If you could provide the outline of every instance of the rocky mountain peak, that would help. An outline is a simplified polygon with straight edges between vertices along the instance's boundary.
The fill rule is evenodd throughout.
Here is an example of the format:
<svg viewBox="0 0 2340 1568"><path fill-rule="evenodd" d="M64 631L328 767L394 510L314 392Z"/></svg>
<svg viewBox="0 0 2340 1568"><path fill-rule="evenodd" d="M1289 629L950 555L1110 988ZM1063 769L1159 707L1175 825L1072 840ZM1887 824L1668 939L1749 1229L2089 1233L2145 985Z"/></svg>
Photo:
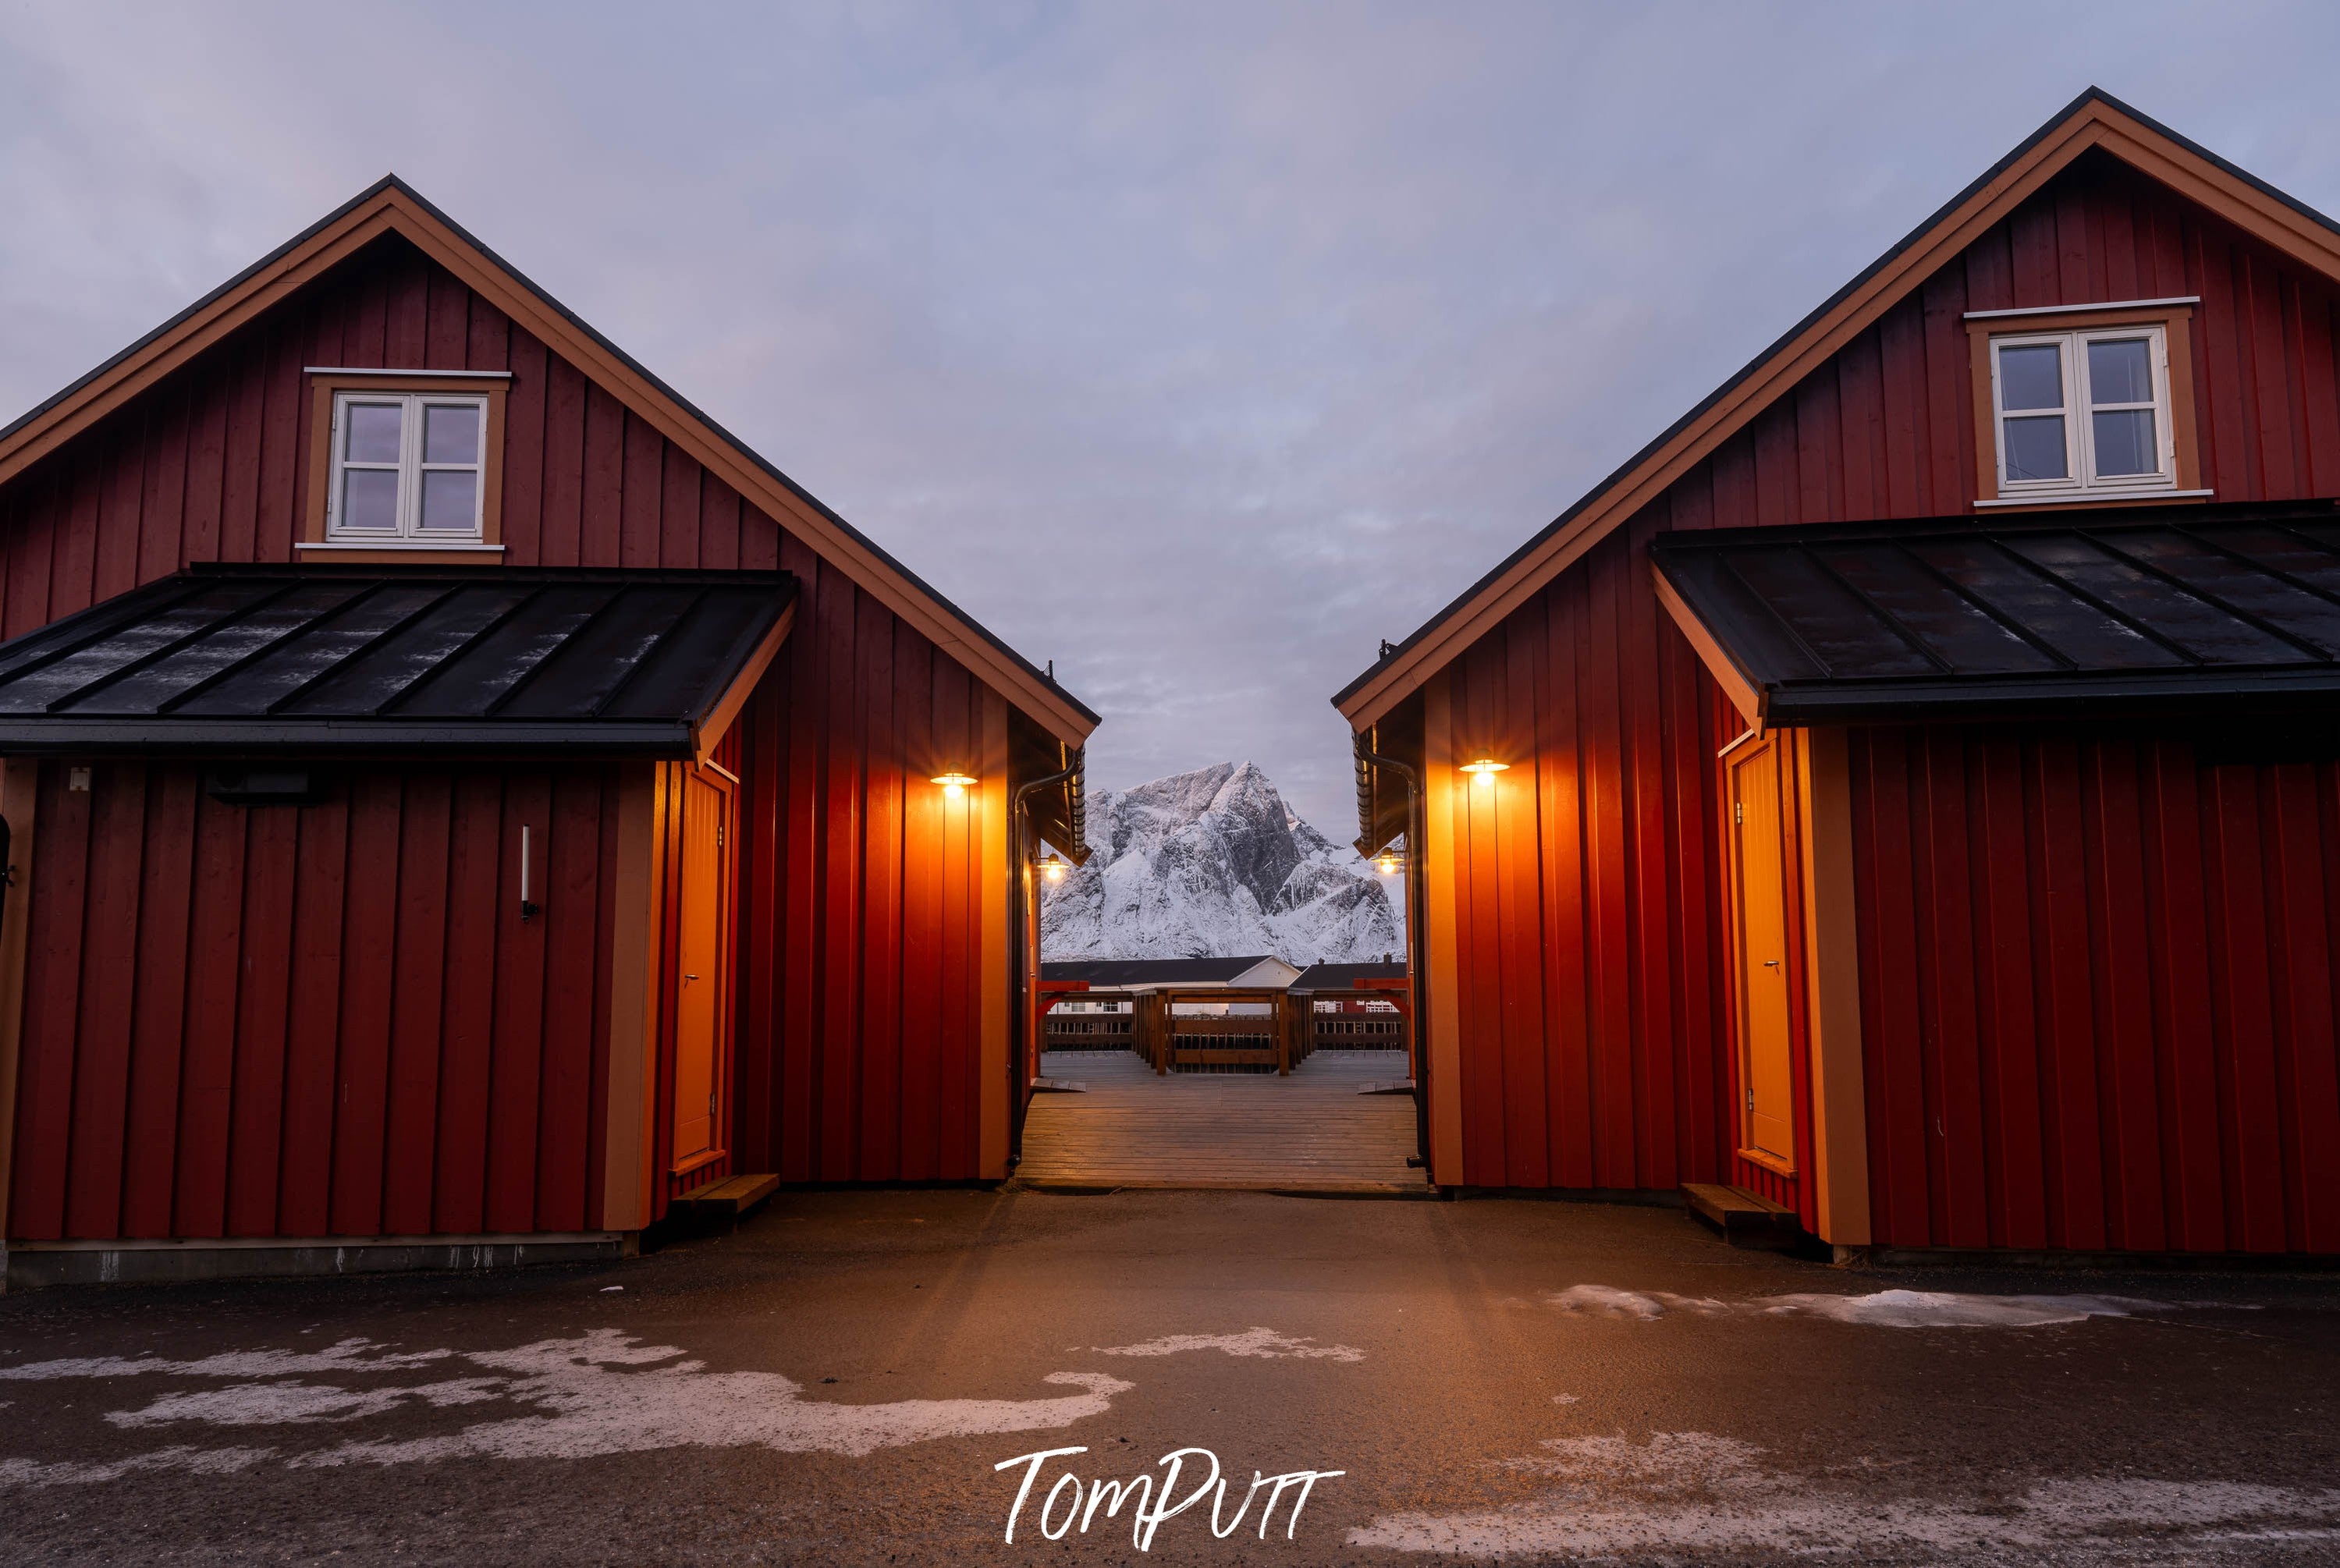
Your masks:
<svg viewBox="0 0 2340 1568"><path fill-rule="evenodd" d="M1346 848L1336 846L1291 810L1262 769L1248 761L1225 763L1089 797L1087 814L1093 859L1044 893L1041 947L1046 958L1206 957L1271 951L1294 963L1374 960L1403 948L1403 926L1385 882Z"/></svg>

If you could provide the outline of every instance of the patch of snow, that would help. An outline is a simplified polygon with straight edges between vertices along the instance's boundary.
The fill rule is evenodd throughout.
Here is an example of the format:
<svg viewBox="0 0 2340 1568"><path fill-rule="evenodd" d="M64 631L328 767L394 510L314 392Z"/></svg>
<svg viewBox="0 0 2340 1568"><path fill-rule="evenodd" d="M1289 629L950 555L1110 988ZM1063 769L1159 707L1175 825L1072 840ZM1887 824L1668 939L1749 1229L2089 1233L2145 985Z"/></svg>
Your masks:
<svg viewBox="0 0 2340 1568"><path fill-rule="evenodd" d="M2164 1302L2121 1296L2086 1295L1997 1295L1891 1289L1863 1295L1824 1293L1790 1294L1730 1302L1660 1291L1641 1292L1599 1285L1580 1285L1545 1296L1546 1304L1564 1312L1651 1321L1673 1314L1709 1316L1730 1315L1810 1315L1847 1324L1895 1328L1978 1327L2033 1327L2219 1305L2215 1303Z"/></svg>
<svg viewBox="0 0 2340 1568"><path fill-rule="evenodd" d="M350 1440L286 1460L297 1468L402 1464L463 1457L573 1458L692 1446L749 1446L857 1455L935 1438L1053 1429L1103 1414L1134 1384L1100 1373L1056 1372L1042 1380L1079 1392L1030 1400L944 1399L850 1404L806 1400L793 1379L765 1372L710 1373L675 1346L644 1345L613 1329L501 1350L360 1356L346 1341L322 1358L270 1351L175 1363L151 1358L114 1365L114 1358L38 1364L7 1370L16 1376L112 1376L164 1372L183 1375L249 1378L308 1369L322 1358L342 1373L380 1373L452 1358L485 1368L487 1376L363 1389L295 1382L238 1382L224 1387L163 1394L140 1409L108 1413L107 1420L125 1428L185 1423L241 1427L352 1421L420 1404L444 1408L496 1400L530 1407L530 1413L407 1440ZM41 1485L110 1480L140 1470L216 1471L244 1468L273 1450L174 1446L117 1461L59 1464L0 1460L0 1484Z"/></svg>
<svg viewBox="0 0 2340 1568"><path fill-rule="evenodd" d="M320 1352L273 1351L227 1353L193 1360L174 1361L151 1356L70 1358L0 1367L0 1380L40 1381L62 1378L104 1378L143 1375L212 1377L260 1377L302 1374L410 1369L448 1357L454 1353L444 1349L413 1353L371 1354L377 1348L364 1338L349 1338Z"/></svg>
<svg viewBox="0 0 2340 1568"><path fill-rule="evenodd" d="M1405 951L1398 879L1381 878L1348 847L1337 845L1296 816L1256 765L1229 763L1088 797L1087 819L1093 858L1043 891L1042 948L1045 959L1216 958L1269 951L1294 964L1375 961Z"/></svg>
<svg viewBox="0 0 2340 1568"><path fill-rule="evenodd" d="M1254 1327L1243 1333L1213 1335L1173 1334L1138 1344L1116 1347L1093 1347L1095 1354L1120 1356L1152 1357L1197 1351L1216 1351L1236 1357L1330 1359L1349 1363L1363 1362L1364 1352L1346 1345L1318 1345L1312 1337L1290 1337L1265 1327Z"/></svg>
<svg viewBox="0 0 2340 1568"><path fill-rule="evenodd" d="M440 1408L501 1398L507 1380L494 1377L478 1377L421 1384L360 1390L296 1382L248 1384L164 1394L141 1409L106 1413L108 1422L124 1427L146 1426L178 1421L199 1421L219 1424L273 1424L354 1420L418 1402Z"/></svg>
<svg viewBox="0 0 2340 1568"><path fill-rule="evenodd" d="M1880 1497L1832 1479L1797 1476L1762 1469L1754 1446L1709 1433L1660 1434L1639 1444L1619 1436L1548 1439L1542 1454L1512 1461L1512 1468L1549 1475L1553 1483L1542 1497L1508 1508L1385 1514L1349 1532L1348 1544L1489 1560L1515 1557L1618 1558L1667 1553L1774 1552L1790 1555L1925 1552L1995 1563L2008 1551L2063 1553L2086 1562L2206 1561L2206 1553L2235 1540L2340 1541L2340 1493L2227 1482L2082 1478L2016 1481L2003 1494Z"/></svg>
<svg viewBox="0 0 2340 1568"><path fill-rule="evenodd" d="M111 1481L134 1473L170 1471L204 1474L233 1474L271 1456L273 1450L233 1447L201 1450L183 1444L110 1461L67 1461L43 1463L18 1458L0 1459L0 1487L45 1487L64 1484L84 1484Z"/></svg>

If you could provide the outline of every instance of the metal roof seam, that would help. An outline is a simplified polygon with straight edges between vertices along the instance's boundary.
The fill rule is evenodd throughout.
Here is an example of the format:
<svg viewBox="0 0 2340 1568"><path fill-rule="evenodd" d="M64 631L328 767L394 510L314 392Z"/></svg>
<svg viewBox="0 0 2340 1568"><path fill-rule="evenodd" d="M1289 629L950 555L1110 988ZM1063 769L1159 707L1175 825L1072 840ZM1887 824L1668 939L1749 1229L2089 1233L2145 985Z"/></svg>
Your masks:
<svg viewBox="0 0 2340 1568"><path fill-rule="evenodd" d="M2280 627L2242 609L2199 584L2188 582L2083 529L2077 534L2115 558L2165 582L2176 590L2268 635L2319 658L2332 658L2335 650L2286 631Z"/></svg>
<svg viewBox="0 0 2340 1568"><path fill-rule="evenodd" d="M2076 599L2086 603L2132 631L2195 666L2204 665L2209 662L2188 648L2147 625L2064 575L2008 546L1995 533L1978 536L2005 557Z"/></svg>
<svg viewBox="0 0 2340 1568"><path fill-rule="evenodd" d="M601 719L612 702L634 682L665 645L673 627L679 626L705 602L712 588L701 587L684 610L673 616L669 624L620 676L619 680L595 702L590 716L597 721Z"/></svg>
<svg viewBox="0 0 2340 1568"><path fill-rule="evenodd" d="M433 664L375 707L377 715L401 710L421 691L426 690L460 659L498 630L523 608L536 600L547 589L546 583L524 584L526 590L440 658Z"/></svg>
<svg viewBox="0 0 2340 1568"><path fill-rule="evenodd" d="M1797 547L1815 566L1875 613L1914 650L1942 672L1951 672L1954 667L1929 646L1910 628L1866 591L1851 581L1814 550L1808 547Z"/></svg>
<svg viewBox="0 0 2340 1568"><path fill-rule="evenodd" d="M458 590L451 586L365 639L363 642L302 680L264 706L262 712L270 717L277 716L288 704L305 696L331 677L351 668L354 661L370 654L392 637L415 624Z"/></svg>
<svg viewBox="0 0 2340 1568"><path fill-rule="evenodd" d="M1940 569L1909 549L1905 541L1892 541L1893 548L1919 570L1930 575L1948 590L1988 617L1991 621L2067 670L2077 670L2081 666L2051 643L1961 584Z"/></svg>

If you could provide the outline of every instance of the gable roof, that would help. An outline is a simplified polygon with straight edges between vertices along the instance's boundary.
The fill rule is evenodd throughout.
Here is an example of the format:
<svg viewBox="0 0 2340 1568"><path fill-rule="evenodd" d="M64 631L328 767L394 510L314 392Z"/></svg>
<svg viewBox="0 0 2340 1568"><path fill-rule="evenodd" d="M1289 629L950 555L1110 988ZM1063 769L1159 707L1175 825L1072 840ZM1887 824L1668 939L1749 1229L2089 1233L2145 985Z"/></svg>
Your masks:
<svg viewBox="0 0 2340 1568"><path fill-rule="evenodd" d="M1334 704L1357 730L1373 724L1803 379L2081 155L2099 148L2295 261L2340 281L2340 224L2092 86L1562 514L1333 698Z"/></svg>
<svg viewBox="0 0 2340 1568"><path fill-rule="evenodd" d="M1 484L230 333L386 233L398 234L466 283L726 482L1068 746L1080 747L1100 721L1100 717L769 462L720 426L392 174L385 178L0 431Z"/></svg>

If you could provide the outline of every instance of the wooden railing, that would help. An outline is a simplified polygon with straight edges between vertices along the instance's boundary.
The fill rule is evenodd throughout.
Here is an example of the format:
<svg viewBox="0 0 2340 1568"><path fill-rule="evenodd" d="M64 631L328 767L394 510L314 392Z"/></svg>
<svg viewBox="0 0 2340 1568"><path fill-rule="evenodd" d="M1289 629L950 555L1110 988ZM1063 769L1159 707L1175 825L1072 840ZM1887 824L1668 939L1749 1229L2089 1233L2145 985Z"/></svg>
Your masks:
<svg viewBox="0 0 2340 1568"><path fill-rule="evenodd" d="M1130 1049L1160 1074L1175 1071L1266 1071L1287 1074L1317 1049L1382 1049L1411 1053L1406 1018L1397 1011L1367 1010L1363 1004L1387 999L1363 991L1314 992L1167 988L1130 994L1115 1012L1067 1011L1062 1003L1044 1019L1044 1048L1050 1051ZM1340 1010L1318 1011L1317 1002L1343 1003Z"/></svg>
<svg viewBox="0 0 2340 1568"><path fill-rule="evenodd" d="M1066 1012L1062 1003L1044 1018L1043 1048L1046 1051L1131 1049L1134 1043L1135 1016L1125 1006L1118 1012Z"/></svg>

